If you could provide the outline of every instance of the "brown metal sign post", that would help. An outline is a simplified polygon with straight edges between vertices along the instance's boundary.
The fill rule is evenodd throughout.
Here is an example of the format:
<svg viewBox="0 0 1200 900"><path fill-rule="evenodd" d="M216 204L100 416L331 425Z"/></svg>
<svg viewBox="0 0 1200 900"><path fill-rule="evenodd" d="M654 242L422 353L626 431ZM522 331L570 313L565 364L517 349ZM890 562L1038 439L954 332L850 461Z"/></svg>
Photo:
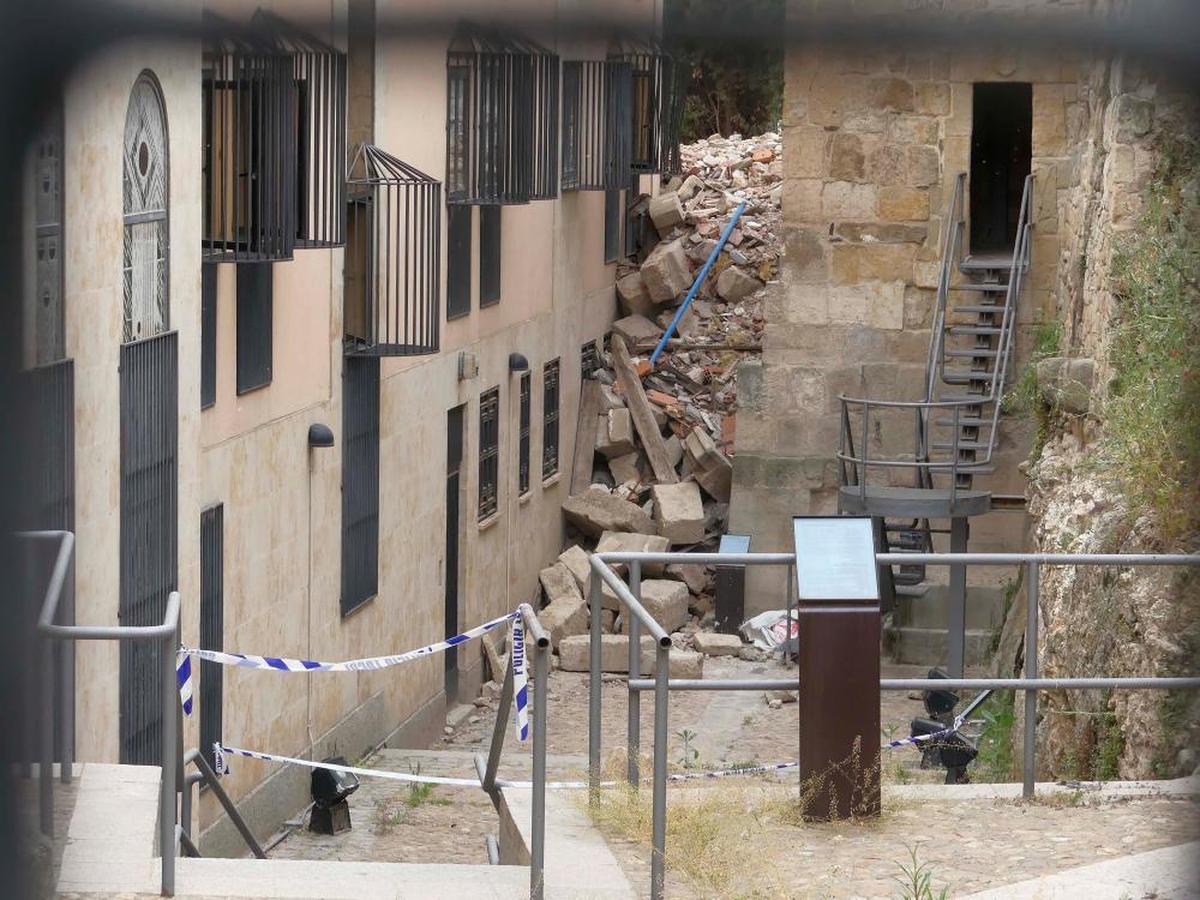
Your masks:
<svg viewBox="0 0 1200 900"><path fill-rule="evenodd" d="M797 517L793 518L798 596L799 648L799 763L802 815L806 820L823 821L880 814L880 601L872 525L869 517Z"/></svg>

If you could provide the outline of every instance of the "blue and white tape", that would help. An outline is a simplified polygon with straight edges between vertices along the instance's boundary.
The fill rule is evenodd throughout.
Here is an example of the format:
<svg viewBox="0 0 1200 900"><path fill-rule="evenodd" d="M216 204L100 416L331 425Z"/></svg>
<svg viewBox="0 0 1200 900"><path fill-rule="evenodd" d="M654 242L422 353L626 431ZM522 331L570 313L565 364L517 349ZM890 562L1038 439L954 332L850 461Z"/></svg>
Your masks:
<svg viewBox="0 0 1200 900"><path fill-rule="evenodd" d="M176 668L177 682L183 714L190 716L192 712L193 702L193 691L191 661L189 656L181 650L177 654L177 663Z"/></svg>
<svg viewBox="0 0 1200 900"><path fill-rule="evenodd" d="M511 612L462 633L432 644L399 654L349 660L338 662L327 662L294 658L243 654L183 647L180 652L210 662L234 667L285 672L336 672L377 670L404 663L449 649L481 636L519 618L519 612Z"/></svg>
<svg viewBox="0 0 1200 900"><path fill-rule="evenodd" d="M517 741L527 741L529 732L528 715L528 676L525 649L524 625L518 614L512 621L510 645L510 654L513 679L515 721Z"/></svg>

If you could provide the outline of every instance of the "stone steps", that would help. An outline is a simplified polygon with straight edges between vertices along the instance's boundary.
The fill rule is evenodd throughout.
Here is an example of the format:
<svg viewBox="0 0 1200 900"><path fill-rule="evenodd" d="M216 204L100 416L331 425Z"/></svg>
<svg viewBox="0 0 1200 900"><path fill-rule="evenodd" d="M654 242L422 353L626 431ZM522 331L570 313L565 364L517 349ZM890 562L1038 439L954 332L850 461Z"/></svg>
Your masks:
<svg viewBox="0 0 1200 900"><path fill-rule="evenodd" d="M886 630L884 634L884 651L888 658L897 663L926 665L930 666L945 665L948 655L947 633L944 627L939 629L910 627L899 627ZM992 632L968 629L965 636L965 663L968 667L986 665L990 660L990 648L993 636Z"/></svg>

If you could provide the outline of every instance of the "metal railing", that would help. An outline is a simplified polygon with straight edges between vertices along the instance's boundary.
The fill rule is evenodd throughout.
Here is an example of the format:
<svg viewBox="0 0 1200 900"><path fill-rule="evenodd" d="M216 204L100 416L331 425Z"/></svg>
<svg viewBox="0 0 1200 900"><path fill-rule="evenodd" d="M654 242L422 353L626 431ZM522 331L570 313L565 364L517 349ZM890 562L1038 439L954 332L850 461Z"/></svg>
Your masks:
<svg viewBox="0 0 1200 900"><path fill-rule="evenodd" d="M731 566L794 566L794 553L683 553L613 552L591 555L590 604L589 726L588 745L590 803L598 803L601 784L601 614L603 585L611 589L628 615L629 654L627 682L627 776L630 786L639 786L638 757L640 753L640 693L654 691L654 730L652 796L651 898L663 898L665 867L667 753L669 691L676 690L732 690L797 689L796 679L670 679L669 672L670 637L639 601L642 565L678 563ZM926 553L878 553L875 561L882 566L906 563L952 566L1025 566L1027 582L1027 615L1023 678L881 679L880 690L1008 689L1025 691L1022 770L1023 796L1030 799L1034 795L1037 692L1044 690L1081 689L1200 689L1200 677L1096 677L1042 678L1038 677L1038 620L1041 566L1200 566L1200 555L1170 554ZM643 626L655 641L655 669L653 678L641 678L640 630ZM612 563L628 564L628 585L611 568Z"/></svg>
<svg viewBox="0 0 1200 900"><path fill-rule="evenodd" d="M59 548L46 589L37 623L37 631L41 637L38 668L41 695L39 699L39 811L42 830L47 836L53 836L53 738L56 717L74 715L61 704L56 704L53 694L53 655L48 647L51 640L69 641L92 640L161 643L162 711L161 779L158 840L161 857L161 891L164 896L174 895L176 843L176 779L179 763L177 725L178 694L176 685L175 652L178 641L180 599L178 591L170 591L162 624L151 626L58 625L54 623L64 585L73 563L74 535L68 531L19 532L19 537L36 542L58 542ZM71 780L72 761L68 742L63 741L61 753L61 778L65 783Z"/></svg>

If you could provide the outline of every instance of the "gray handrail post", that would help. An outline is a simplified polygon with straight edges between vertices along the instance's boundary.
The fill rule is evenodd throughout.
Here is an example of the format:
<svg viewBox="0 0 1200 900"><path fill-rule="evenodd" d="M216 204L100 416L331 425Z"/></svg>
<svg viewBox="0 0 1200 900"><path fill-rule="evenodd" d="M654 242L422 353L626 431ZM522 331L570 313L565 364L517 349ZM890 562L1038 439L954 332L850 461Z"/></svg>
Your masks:
<svg viewBox="0 0 1200 900"><path fill-rule="evenodd" d="M1040 571L1037 562L1033 561L1026 564L1027 587L1027 622L1026 626L1023 673L1026 678L1036 678L1038 671L1038 634L1040 591ZM1023 778L1023 798L1033 799L1036 774L1035 755L1036 737L1037 689L1027 689L1024 694L1024 711L1023 734L1024 739L1022 772Z"/></svg>
<svg viewBox="0 0 1200 900"><path fill-rule="evenodd" d="M550 666L551 649L549 637L545 634L529 606L525 605L536 647L536 666L534 676L534 718L531 829L531 879L530 890L531 900L542 900L544 892L545 817L548 677Z"/></svg>
<svg viewBox="0 0 1200 900"><path fill-rule="evenodd" d="M589 729L588 733L589 795L589 804L594 807L599 803L600 776L601 707L601 629L602 595L599 575L594 566L590 574L589 591L590 629L589 658Z"/></svg>
<svg viewBox="0 0 1200 900"><path fill-rule="evenodd" d="M496 777L507 730L508 718L512 708L514 691L514 678L511 664L505 667L500 696L486 766L481 779L481 787L490 796L494 796Z"/></svg>
<svg viewBox="0 0 1200 900"><path fill-rule="evenodd" d="M73 641L58 642L61 666L58 683L61 693L57 700L59 711L58 725L60 737L61 779L64 784L71 784L73 777L73 756L72 737L74 730L74 709L73 705L74 693L71 688L74 682L74 655L75 645ZM66 577L66 583L73 584L74 568L73 547L68 558Z"/></svg>
<svg viewBox="0 0 1200 900"><path fill-rule="evenodd" d="M159 836L161 859L161 892L163 896L173 896L175 891L175 872L176 778L179 761L177 757L176 744L178 737L176 733L177 719L175 708L180 702L176 682L175 661L179 622L179 595L173 591L168 600L168 615L174 609L174 625L162 639L161 648L162 684L163 696L162 700L161 795L159 818Z"/></svg>
<svg viewBox="0 0 1200 900"><path fill-rule="evenodd" d="M651 900L662 900L664 893L665 869L667 746L668 734L669 670L669 642L658 641L656 648L655 689L654 696L655 705L653 763L651 891Z"/></svg>
<svg viewBox="0 0 1200 900"><path fill-rule="evenodd" d="M639 780L640 726L640 692L627 690L627 775L629 784L636 790ZM629 642L628 652L627 685L630 678L641 676L640 654L640 623L636 616L629 612L627 626ZM629 588L634 597L641 601L641 561L634 561L629 564Z"/></svg>
<svg viewBox="0 0 1200 900"><path fill-rule="evenodd" d="M39 753L39 807L41 831L47 837L54 838L53 759L54 709L54 670L53 649L50 639L43 637L34 644L35 669L39 682L39 708L37 712Z"/></svg>
<svg viewBox="0 0 1200 900"><path fill-rule="evenodd" d="M250 849L256 858L265 859L266 854L225 791L215 773L207 761L203 753L193 748L185 753L185 761L194 764L202 777L209 786Z"/></svg>

